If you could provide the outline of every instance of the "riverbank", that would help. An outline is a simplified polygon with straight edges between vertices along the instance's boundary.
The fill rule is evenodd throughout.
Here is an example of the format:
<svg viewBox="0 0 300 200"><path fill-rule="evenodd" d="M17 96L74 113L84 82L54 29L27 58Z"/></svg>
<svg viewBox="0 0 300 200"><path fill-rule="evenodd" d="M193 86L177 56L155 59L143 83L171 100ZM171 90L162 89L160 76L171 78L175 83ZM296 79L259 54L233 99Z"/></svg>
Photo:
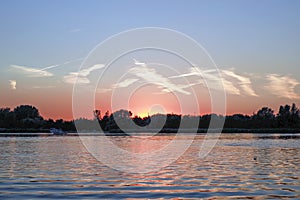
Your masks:
<svg viewBox="0 0 300 200"><path fill-rule="evenodd" d="M256 134L263 133L300 133L300 128L285 128L263 129L250 129L228 128L222 129L210 129L208 133L220 133L220 132L228 134L233 133L258 133ZM48 129L0 129L0 137L31 137L54 136ZM127 136L132 134L125 134L122 130L116 129L109 132L99 133L99 131L91 130L87 130L83 132L78 133L74 131L70 131L66 130L67 134L65 136L93 135L94 136L100 135L115 136ZM156 129L144 129L142 130L128 130L129 133L143 134L144 135L148 133L151 135L155 134L156 135L172 135L178 133L178 129L164 129L160 130ZM195 133L195 129L180 129L180 133ZM206 134L208 131L208 129L198 129L196 133L202 134Z"/></svg>

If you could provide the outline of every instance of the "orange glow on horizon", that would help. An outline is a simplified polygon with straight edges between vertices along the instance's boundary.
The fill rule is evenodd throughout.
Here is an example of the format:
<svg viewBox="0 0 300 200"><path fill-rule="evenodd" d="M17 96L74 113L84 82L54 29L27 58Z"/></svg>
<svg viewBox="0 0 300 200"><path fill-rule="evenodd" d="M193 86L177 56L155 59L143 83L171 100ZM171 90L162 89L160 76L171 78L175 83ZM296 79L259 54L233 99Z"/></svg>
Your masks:
<svg viewBox="0 0 300 200"><path fill-rule="evenodd" d="M175 95L169 93L165 94L161 94L157 88L147 86L149 87L143 87L132 94L127 107L121 107L133 112L133 116L137 115L141 117L147 117L149 112L150 116L157 113L165 114L170 113L181 114L200 115L211 114L211 105L209 94L202 90L197 90L197 95L199 103L199 111L190 109L190 113L182 113L179 103ZM40 89L29 95L28 91L13 91L11 97L5 96L2 97L2 107L8 107L12 109L20 105L31 105L37 108L44 119L55 119L73 120L72 107L72 92L68 86L59 90L56 88L44 90ZM283 105L295 103L299 108L300 102L296 100L283 98L275 98L271 96L262 98L233 95L227 95L227 115L240 114L244 114L251 115L256 112L261 108L265 106L272 108L277 114L280 105ZM111 109L111 98L109 93L102 94L96 95L95 100L96 109L101 110L102 117L107 110L110 113L116 111ZM122 98L119 98L118 101L122 101ZM184 101L187 102L188 98Z"/></svg>
<svg viewBox="0 0 300 200"><path fill-rule="evenodd" d="M134 115L137 115L141 117L147 117L149 113L150 116L154 114L161 113L159 114L176 113L180 113L181 111L180 105L175 95L171 94L172 93L163 94L159 93L157 89L150 86L146 86L137 90L132 94L129 103L128 109L132 111ZM145 95L145 94L149 94L150 95Z"/></svg>

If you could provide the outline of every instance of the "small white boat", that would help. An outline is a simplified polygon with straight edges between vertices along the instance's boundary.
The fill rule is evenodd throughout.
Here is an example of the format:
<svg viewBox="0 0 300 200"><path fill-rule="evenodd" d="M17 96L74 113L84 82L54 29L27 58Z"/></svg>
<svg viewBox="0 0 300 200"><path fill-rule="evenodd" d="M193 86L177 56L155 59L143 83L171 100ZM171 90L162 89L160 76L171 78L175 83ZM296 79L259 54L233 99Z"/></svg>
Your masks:
<svg viewBox="0 0 300 200"><path fill-rule="evenodd" d="M66 132L61 129L54 128L50 128L50 132L54 135L64 135L68 133Z"/></svg>

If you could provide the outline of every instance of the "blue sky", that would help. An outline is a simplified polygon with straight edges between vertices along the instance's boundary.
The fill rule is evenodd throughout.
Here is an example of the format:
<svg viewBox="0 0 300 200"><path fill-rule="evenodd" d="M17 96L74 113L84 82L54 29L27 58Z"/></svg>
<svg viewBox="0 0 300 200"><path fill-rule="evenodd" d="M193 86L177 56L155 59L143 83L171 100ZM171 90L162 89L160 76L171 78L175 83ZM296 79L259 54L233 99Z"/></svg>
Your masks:
<svg viewBox="0 0 300 200"><path fill-rule="evenodd" d="M32 103L31 99L16 100L25 92L18 94L10 94L8 80L17 80L25 90L35 85L52 86L57 86L63 76L70 72L78 69L80 62L69 63L52 71L56 76L41 80L34 80L12 69L11 65L17 65L33 67L39 69L55 64L65 63L67 61L84 57L100 42L112 35L125 30L140 27L161 27L173 29L187 34L203 45L211 55L220 69L234 69L236 73L245 76L266 77L271 74L291 77L300 82L300 38L300 1L294 0L235 1L231 0L217 1L194 1L190 0L184 1L128 1L89 1L53 0L49 1L27 0L22 1L4 0L0 3L0 23L1 27L0 38L0 64L1 90L8 96L3 99L2 106L13 106L23 102ZM300 102L298 98L281 99L272 105L276 106L283 102ZM260 104L269 104L266 96L264 101L259 100ZM294 86L294 92L300 94L299 86Z"/></svg>

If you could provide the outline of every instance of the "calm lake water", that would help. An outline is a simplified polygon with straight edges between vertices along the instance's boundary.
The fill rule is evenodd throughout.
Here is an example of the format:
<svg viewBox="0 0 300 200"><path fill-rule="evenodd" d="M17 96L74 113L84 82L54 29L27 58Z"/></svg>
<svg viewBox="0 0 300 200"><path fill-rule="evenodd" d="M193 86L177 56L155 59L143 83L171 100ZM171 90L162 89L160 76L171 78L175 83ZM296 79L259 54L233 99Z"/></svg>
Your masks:
<svg viewBox="0 0 300 200"><path fill-rule="evenodd" d="M198 156L200 145L203 140L204 136L197 136L188 150L174 163L157 171L144 174L131 174L111 169L95 159L83 146L79 137L0 137L0 198L10 198L14 199L21 198L80 198L111 198L115 199L124 198L218 198L255 198L259 199L272 198L300 198L300 134L289 135L279 134L223 134L214 148L207 157L200 159ZM127 145L138 144L142 137L110 137L117 144L121 143L126 150ZM172 140L173 136L155 136L155 140L167 141Z"/></svg>

